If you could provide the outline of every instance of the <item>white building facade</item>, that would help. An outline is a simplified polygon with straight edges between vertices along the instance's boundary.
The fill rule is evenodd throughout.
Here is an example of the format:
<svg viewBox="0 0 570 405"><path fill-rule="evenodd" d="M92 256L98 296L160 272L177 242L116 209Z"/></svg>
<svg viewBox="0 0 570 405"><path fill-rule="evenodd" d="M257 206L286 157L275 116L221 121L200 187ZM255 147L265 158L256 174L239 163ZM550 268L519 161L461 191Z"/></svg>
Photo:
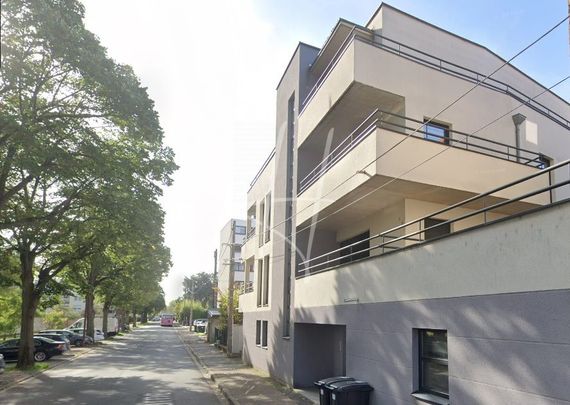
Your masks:
<svg viewBox="0 0 570 405"><path fill-rule="evenodd" d="M276 147L252 183L248 196L247 240L244 245L245 287L238 304L244 315L244 360L292 386L309 387L317 379L344 374L370 382L373 387L372 404L429 403L481 404L524 403L552 404L570 402L570 312L565 309L570 299L570 251L567 247L570 226L570 170L570 104L508 63L484 82L480 81L506 62L486 48L384 4L364 26L340 19L321 50L300 42L277 88ZM470 92L452 107L455 99Z"/></svg>

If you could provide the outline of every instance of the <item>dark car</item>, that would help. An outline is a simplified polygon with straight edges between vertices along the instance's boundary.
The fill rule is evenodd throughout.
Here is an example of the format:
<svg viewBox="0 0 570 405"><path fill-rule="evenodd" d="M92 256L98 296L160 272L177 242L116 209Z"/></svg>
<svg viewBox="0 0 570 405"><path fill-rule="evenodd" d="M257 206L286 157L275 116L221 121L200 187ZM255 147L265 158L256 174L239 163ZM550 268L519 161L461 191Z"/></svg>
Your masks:
<svg viewBox="0 0 570 405"><path fill-rule="evenodd" d="M93 343L92 339L87 335L84 340L82 334L77 333L67 330L62 329L60 330L55 329L53 330L43 330L38 333L41 335L61 335L65 337L69 340L72 345L77 346L82 346L86 343L88 344Z"/></svg>
<svg viewBox="0 0 570 405"><path fill-rule="evenodd" d="M35 337L39 337L48 338L54 341L64 343L65 347L65 351L69 351L70 349L70 341L65 336L56 334L41 333L33 336Z"/></svg>
<svg viewBox="0 0 570 405"><path fill-rule="evenodd" d="M46 360L53 356L62 354L65 348L63 342L57 342L48 338L38 337L33 337L35 347L34 354L34 360L37 362L41 362ZM0 344L0 355L1 353L6 361L15 361L18 359L19 339L11 339Z"/></svg>

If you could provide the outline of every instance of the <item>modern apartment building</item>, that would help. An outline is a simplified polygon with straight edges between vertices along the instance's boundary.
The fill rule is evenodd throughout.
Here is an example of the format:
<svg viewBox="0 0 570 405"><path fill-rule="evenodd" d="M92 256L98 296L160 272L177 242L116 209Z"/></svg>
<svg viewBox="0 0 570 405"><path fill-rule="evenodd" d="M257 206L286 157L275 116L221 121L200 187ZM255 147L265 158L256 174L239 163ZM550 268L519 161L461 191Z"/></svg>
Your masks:
<svg viewBox="0 0 570 405"><path fill-rule="evenodd" d="M219 254L217 263L218 269L218 288L219 292L225 295L228 293L230 282L230 271L234 272L234 286L239 289L242 288L244 280L244 265L242 261L241 248L245 239L246 233L245 221L240 219L230 219L220 232L220 245L218 250Z"/></svg>
<svg viewBox="0 0 570 405"><path fill-rule="evenodd" d="M373 387L372 404L422 403L489 404L517 403L552 404L570 400L570 250L568 244L570 229L570 104L488 49L383 3L364 26L340 19L321 49L299 43L277 87L276 147L255 178L248 193L247 238L241 251L245 264L245 286L238 305L244 316L243 360L292 386L308 387L317 379L344 374L368 381Z"/></svg>

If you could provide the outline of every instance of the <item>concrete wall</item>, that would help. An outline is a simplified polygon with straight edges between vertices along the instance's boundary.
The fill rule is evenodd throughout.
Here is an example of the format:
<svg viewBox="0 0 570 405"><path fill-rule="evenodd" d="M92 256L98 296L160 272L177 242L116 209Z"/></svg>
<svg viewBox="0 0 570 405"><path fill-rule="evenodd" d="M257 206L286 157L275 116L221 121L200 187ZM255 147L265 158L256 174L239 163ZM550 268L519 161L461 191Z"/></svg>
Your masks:
<svg viewBox="0 0 570 405"><path fill-rule="evenodd" d="M287 137L287 122L288 102L291 95L295 93L295 133L297 126L296 116L299 108L299 99L303 99L309 90L308 75L308 67L317 54L317 49L300 43L277 89L276 128L276 149L273 165L274 173L272 179L273 222L272 240L270 246L270 297L269 308L259 309L244 308L244 340L243 359L255 367L268 372L275 378L289 384L293 384L293 332L287 337L283 338L284 306L284 280L290 273L293 285L294 267L286 267L285 262L286 250L292 251L293 242L285 239L286 201L292 197L286 191L287 171L287 159L289 148L296 146ZM257 320L268 320L268 348L260 348L255 345L255 324ZM247 254L252 254L247 241ZM251 302L250 298L244 300L244 307L246 302ZM296 176L296 167L291 175ZM290 314L294 313L291 304ZM253 200L248 201L250 207ZM292 185L296 184L295 177ZM295 258L293 253L293 264Z"/></svg>
<svg viewBox="0 0 570 405"><path fill-rule="evenodd" d="M533 214L528 214L501 222L455 234L443 239L425 243L379 257L368 259L329 271L296 280L295 309L342 304L345 299L358 298L361 303L383 302L425 299L570 288L569 266L570 252L567 245L570 238L570 203Z"/></svg>
<svg viewBox="0 0 570 405"><path fill-rule="evenodd" d="M570 236L570 201L559 205L476 229L389 255L297 280L296 291L296 323L346 326L346 374L367 381L374 387L372 405L415 403L410 394L416 389L417 364L414 345L414 329L443 329L448 331L450 402L457 404L560 404L570 402L570 310L570 252L566 246ZM359 302L344 303L346 296L359 298Z"/></svg>
<svg viewBox="0 0 570 405"><path fill-rule="evenodd" d="M250 189L247 195L247 208L256 205L257 228L254 235L247 239L242 247L241 254L244 261L254 261L254 273L249 275L249 281L253 281L253 292L245 294L243 298L240 295L239 307L241 312L253 311L257 311L256 300L258 289L262 287L257 284L259 270L257 261L272 253L273 233L271 230L271 238L269 242L265 242L260 247L259 238L259 233L263 231L258 228L261 223L260 219L260 203L265 200L267 195L271 192L271 226L275 225L273 213L275 204L273 189L274 175L274 158L272 158ZM266 213L268 209L266 205L265 209ZM246 266L245 272L249 271Z"/></svg>

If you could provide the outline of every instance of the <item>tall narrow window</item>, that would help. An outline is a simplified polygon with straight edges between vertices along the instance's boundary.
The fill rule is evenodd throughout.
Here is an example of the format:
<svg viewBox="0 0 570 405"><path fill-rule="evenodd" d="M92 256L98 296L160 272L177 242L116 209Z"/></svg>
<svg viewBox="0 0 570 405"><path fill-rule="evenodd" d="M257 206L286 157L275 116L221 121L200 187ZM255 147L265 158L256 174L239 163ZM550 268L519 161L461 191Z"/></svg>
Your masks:
<svg viewBox="0 0 570 405"><path fill-rule="evenodd" d="M248 209L247 218L247 231L246 238L248 239L254 235L255 234L256 226L256 205L254 204Z"/></svg>
<svg viewBox="0 0 570 405"><path fill-rule="evenodd" d="M265 227L264 223L265 217L265 201L262 200L260 203L259 214L259 246L262 246L264 242L264 235Z"/></svg>
<svg viewBox="0 0 570 405"><path fill-rule="evenodd" d="M252 259L247 261L245 279L245 293L252 292L253 290L254 279L255 275L254 270L254 263L255 263L254 259Z"/></svg>
<svg viewBox="0 0 570 405"><path fill-rule="evenodd" d="M261 324L262 322L261 320L257 320L256 323L256 345L259 346L261 345L261 332L262 328Z"/></svg>
<svg viewBox="0 0 570 405"><path fill-rule="evenodd" d="M261 347L267 348L268 344L268 321L262 321L262 332Z"/></svg>
<svg viewBox="0 0 570 405"><path fill-rule="evenodd" d="M257 294L257 305L258 307L262 305L263 289L263 260L259 258L258 263L258 270L257 275L258 273Z"/></svg>
<svg viewBox="0 0 570 405"><path fill-rule="evenodd" d="M439 395L449 399L448 363L447 331L443 330L418 330L419 344L419 391Z"/></svg>
<svg viewBox="0 0 570 405"><path fill-rule="evenodd" d="M432 122L426 123L430 120L425 119L424 132L425 139L432 141L441 143L445 144L449 144L450 139L450 135L449 131L450 129L449 125L438 123Z"/></svg>
<svg viewBox="0 0 570 405"><path fill-rule="evenodd" d="M270 280L269 273L269 257L268 255L264 257L263 264L263 270L264 274L263 279L263 298L262 305L266 307L269 303L269 278Z"/></svg>
<svg viewBox="0 0 570 405"><path fill-rule="evenodd" d="M295 103L296 97L294 91L288 100L287 113L287 158L286 185L285 222L285 247L284 260L285 266L284 270L283 295L283 326L282 337L290 337L291 292L292 253L292 236L293 196L293 183L294 167L295 163L293 154L295 145L295 118L296 114Z"/></svg>
<svg viewBox="0 0 570 405"><path fill-rule="evenodd" d="M370 256L370 242L369 240L370 236L370 232L368 231L361 234L355 236L340 243L341 250L340 251L340 264L347 263Z"/></svg>
<svg viewBox="0 0 570 405"><path fill-rule="evenodd" d="M271 221L271 193L269 193L266 197L266 209L265 230L265 242L269 242L270 241Z"/></svg>

